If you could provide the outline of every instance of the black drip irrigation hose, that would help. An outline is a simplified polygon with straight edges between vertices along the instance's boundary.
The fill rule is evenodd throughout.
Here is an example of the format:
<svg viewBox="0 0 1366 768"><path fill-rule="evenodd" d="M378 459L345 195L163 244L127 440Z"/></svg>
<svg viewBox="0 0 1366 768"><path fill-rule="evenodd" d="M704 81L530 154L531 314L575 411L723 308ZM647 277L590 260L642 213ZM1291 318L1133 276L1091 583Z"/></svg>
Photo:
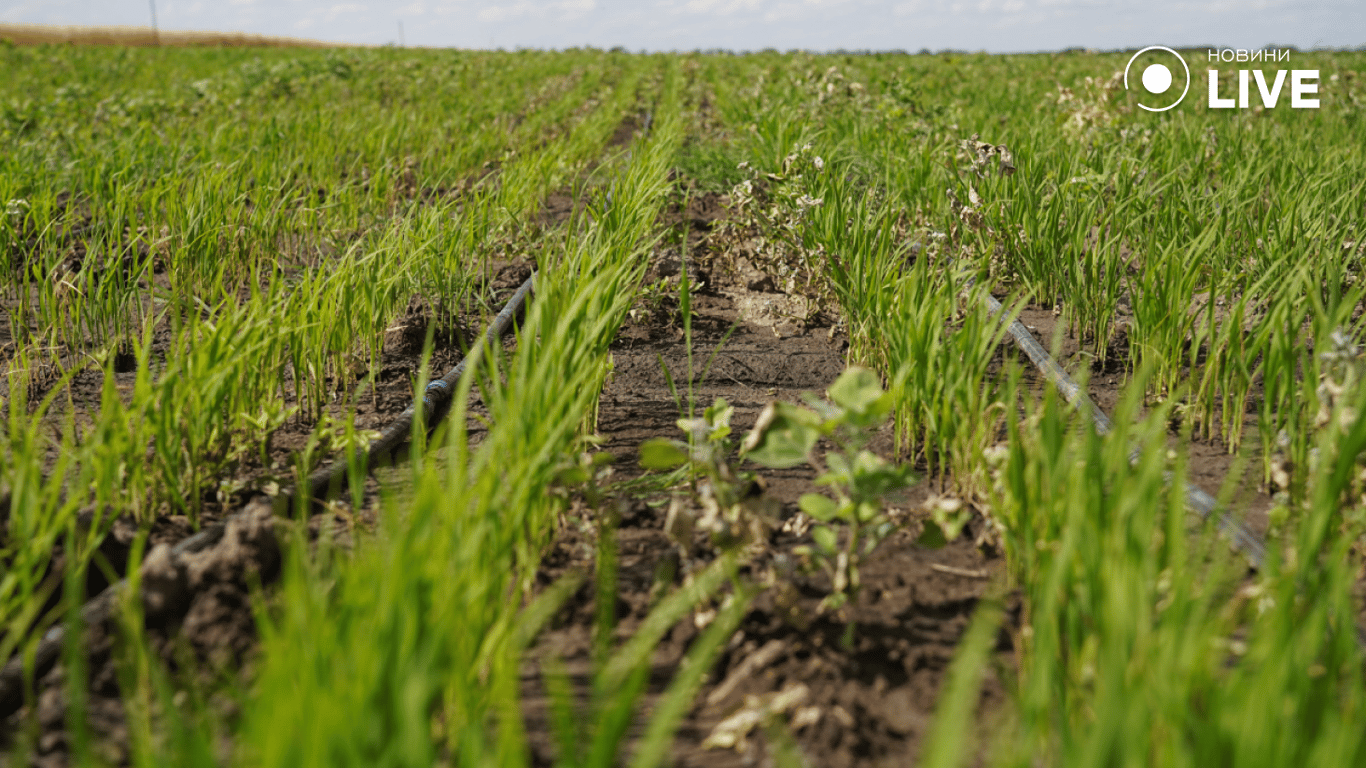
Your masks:
<svg viewBox="0 0 1366 768"><path fill-rule="evenodd" d="M1060 392L1066 401L1090 415L1100 435L1112 432L1113 424L1108 417L1052 358L1019 320L1014 320L1007 330L1017 345ZM1217 500L1201 489L1188 483L1186 487L1186 505L1205 519L1218 512L1217 526L1233 547L1244 555L1254 569L1261 569L1265 560L1265 547L1262 541L1227 510L1219 510ZM999 315L1003 312L1003 305L988 293L984 295L990 314ZM1138 448L1130 456L1131 461L1138 461Z"/></svg>
<svg viewBox="0 0 1366 768"><path fill-rule="evenodd" d="M465 371L469 359L467 355L441 378L430 381L421 399L417 400L395 419L368 448L366 466L373 467L389 456L408 439L420 409L424 424L435 425L444 417L449 407L454 390ZM511 329L513 320L532 291L536 274L533 270L532 275L521 285L500 313L491 322L486 334L489 344L495 344ZM322 498L335 491L348 472L350 462L344 457L311 474L306 482L309 498Z"/></svg>
<svg viewBox="0 0 1366 768"><path fill-rule="evenodd" d="M423 395L396 418L367 449L366 468L376 467L407 440L420 411L423 424L433 427L447 414L455 388L466 369L471 355L467 355L444 376L429 383ZM220 541L231 524L246 517L255 507L250 503L234 514L177 543L170 551L172 560L208 549ZM24 657L22 653L10 659L0 671L0 718L8 717L23 705ZM352 464L345 457L312 473L301 487L307 500L322 499L339 489ZM534 270L490 324L485 337L490 344L495 344L512 329L514 320L531 294L537 274ZM126 579L113 584L81 607L81 626L93 626L104 622L110 617L128 586ZM35 681L47 673L59 658L66 635L66 624L60 623L51 627L42 637L34 654L33 677ZM276 511L287 510L299 499L300 487L276 497L272 505Z"/></svg>
<svg viewBox="0 0 1366 768"><path fill-rule="evenodd" d="M1099 434L1108 434L1114 427L1108 417L1051 357L1019 320L1014 320L1007 330L1011 337L1049 381L1054 384L1069 403L1090 415ZM1240 552L1254 570L1261 570L1265 561L1265 544L1228 510L1220 509L1216 500L1201 489L1187 482L1186 489L1186 507L1198 513L1205 520L1217 513L1217 524L1220 532L1234 549ZM999 316L1003 311L1003 305L987 292L985 300L991 314ZM1356 629L1358 646L1366 652L1366 628L1358 623ZM1135 448L1130 455L1130 462L1137 463L1140 449ZM1172 473L1166 473L1166 478L1170 483Z"/></svg>

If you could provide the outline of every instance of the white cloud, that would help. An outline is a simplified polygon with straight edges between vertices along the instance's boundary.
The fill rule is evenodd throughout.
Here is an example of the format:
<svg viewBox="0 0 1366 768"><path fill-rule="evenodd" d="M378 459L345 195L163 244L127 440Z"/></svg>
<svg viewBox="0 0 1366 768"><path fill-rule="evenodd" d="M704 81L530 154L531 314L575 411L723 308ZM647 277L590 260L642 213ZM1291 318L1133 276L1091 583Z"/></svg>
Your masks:
<svg viewBox="0 0 1366 768"><path fill-rule="evenodd" d="M480 20L488 22L500 22L523 15L528 11L530 4L526 2L509 5L495 5L480 10L477 15Z"/></svg>
<svg viewBox="0 0 1366 768"><path fill-rule="evenodd" d="M999 51L1056 50L1076 45L1106 49L1150 45L1226 44L1250 48L1270 43L1312 46L1355 47L1366 43L1366 4L1359 0L1148 0L1141 5L1133 0L399 0L391 4L363 0L157 0L161 27L287 35L306 28L311 38L376 45L397 41L395 20L404 20L409 45L479 47L566 47L584 45L656 50L796 48L955 49ZM105 0L0 0L0 19L20 23L59 24L149 24L148 6L144 1L111 3Z"/></svg>
<svg viewBox="0 0 1366 768"><path fill-rule="evenodd" d="M518 2L490 6L480 10L477 15L480 20L495 23L524 17L545 19L570 20L589 14L597 8L597 0L560 0L549 2L532 2L522 0Z"/></svg>
<svg viewBox="0 0 1366 768"><path fill-rule="evenodd" d="M331 5L323 16L322 23L327 24L334 22L340 17L356 14L366 10L366 6L359 3L343 3Z"/></svg>
<svg viewBox="0 0 1366 768"><path fill-rule="evenodd" d="M657 5L664 11L671 14L684 14L718 16L729 16L742 11L757 11L765 4L765 0L684 0L680 2L676 0L665 0Z"/></svg>
<svg viewBox="0 0 1366 768"><path fill-rule="evenodd" d="M563 0L557 4L564 19L574 19L590 13L596 9L597 5L596 0Z"/></svg>

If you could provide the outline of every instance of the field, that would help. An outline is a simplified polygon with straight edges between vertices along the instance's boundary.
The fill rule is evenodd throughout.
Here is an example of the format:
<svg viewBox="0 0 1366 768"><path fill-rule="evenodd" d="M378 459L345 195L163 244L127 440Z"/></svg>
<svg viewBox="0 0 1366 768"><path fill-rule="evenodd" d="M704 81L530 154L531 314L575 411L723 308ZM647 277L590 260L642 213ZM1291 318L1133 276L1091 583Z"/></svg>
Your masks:
<svg viewBox="0 0 1366 768"><path fill-rule="evenodd" d="M252 34L184 31L162 31L148 27L122 26L61 26L0 23L0 39L20 45L60 44L118 46L178 46L271 47L339 47L336 45L305 39L256 35Z"/></svg>
<svg viewBox="0 0 1366 768"><path fill-rule="evenodd" d="M1366 540L1366 152L1366 52L1294 52L1293 68L1320 70L1320 109L1206 109L1200 93L1172 112L1146 113L1117 79L1130 54L730 54L3 45L0 95L0 579L0 766L125 765L1164 765L1366 765L1362 555ZM1011 340L1028 329L1057 363L1036 365ZM526 282L506 337L484 332Z"/></svg>

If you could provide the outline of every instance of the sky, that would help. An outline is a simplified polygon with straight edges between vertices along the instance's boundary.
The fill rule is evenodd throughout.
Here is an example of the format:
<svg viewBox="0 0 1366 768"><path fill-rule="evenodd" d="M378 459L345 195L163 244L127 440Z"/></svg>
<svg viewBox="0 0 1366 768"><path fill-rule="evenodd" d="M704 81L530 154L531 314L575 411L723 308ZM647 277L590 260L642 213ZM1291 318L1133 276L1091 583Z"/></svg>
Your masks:
<svg viewBox="0 0 1366 768"><path fill-rule="evenodd" d="M153 2L160 29L231 31L310 38L343 43L474 48L565 48L579 46L657 51L706 49L753 50L960 50L996 52L1042 51L1079 47L1107 50L1162 45L1170 47L1209 46L1252 49L1267 47L1352 48L1366 46L1366 3L1361 0L1153 0L1147 3L1094 0L400 0L396 2L316 0L0 0L0 23L150 25Z"/></svg>

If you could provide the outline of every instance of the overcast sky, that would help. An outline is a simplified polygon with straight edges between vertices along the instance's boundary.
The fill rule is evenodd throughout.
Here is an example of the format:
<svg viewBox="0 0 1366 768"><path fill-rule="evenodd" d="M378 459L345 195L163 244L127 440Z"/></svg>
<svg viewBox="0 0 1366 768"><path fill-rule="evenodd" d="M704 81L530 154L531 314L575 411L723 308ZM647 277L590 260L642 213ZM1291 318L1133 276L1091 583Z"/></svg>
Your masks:
<svg viewBox="0 0 1366 768"><path fill-rule="evenodd" d="M316 0L0 0L0 23L149 25L152 1L162 29L232 31L294 36L349 43L382 44L399 42L401 28L406 45L505 48L625 47L630 50L757 49L957 49L996 52L1054 50L1076 46L1101 49L1207 45L1242 48L1282 45L1341 48L1366 46L1366 3L1361 0L1188 0L1156 0L1144 3L1113 0L400 0L396 2Z"/></svg>

